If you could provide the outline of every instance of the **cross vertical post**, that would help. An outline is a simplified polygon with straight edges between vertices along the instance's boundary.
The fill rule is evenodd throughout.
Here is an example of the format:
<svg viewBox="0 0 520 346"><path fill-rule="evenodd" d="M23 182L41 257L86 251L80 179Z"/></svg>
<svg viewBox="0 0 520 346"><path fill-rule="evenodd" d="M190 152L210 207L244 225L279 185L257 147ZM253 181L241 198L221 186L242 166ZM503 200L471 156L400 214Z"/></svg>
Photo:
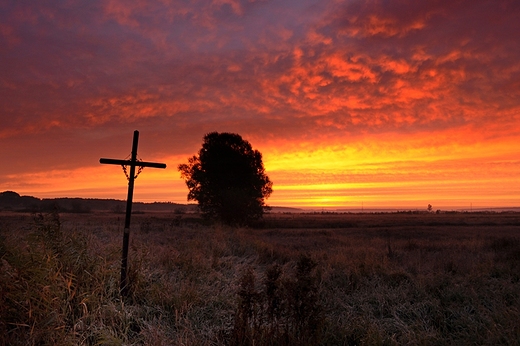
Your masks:
<svg viewBox="0 0 520 346"><path fill-rule="evenodd" d="M129 287L128 276L128 253L130 234L130 224L133 198L134 182L136 177L135 170L136 166L141 167L166 168L166 165L162 163L144 162L137 159L137 150L138 146L139 132L134 130L131 158L130 160L121 160L101 158L99 163L106 164L115 164L124 166L130 166L130 173L128 176L128 189L126 211L123 240L122 258L121 265L121 272L120 291L122 296L127 296Z"/></svg>
<svg viewBox="0 0 520 346"><path fill-rule="evenodd" d="M132 148L130 169L128 189L126 210L124 230L121 269L120 291L121 291L123 296L126 296L128 292L128 280L127 276L128 262L128 253L130 233L130 224L132 207L135 176L135 165L137 158L137 151L139 135L139 131L134 131Z"/></svg>

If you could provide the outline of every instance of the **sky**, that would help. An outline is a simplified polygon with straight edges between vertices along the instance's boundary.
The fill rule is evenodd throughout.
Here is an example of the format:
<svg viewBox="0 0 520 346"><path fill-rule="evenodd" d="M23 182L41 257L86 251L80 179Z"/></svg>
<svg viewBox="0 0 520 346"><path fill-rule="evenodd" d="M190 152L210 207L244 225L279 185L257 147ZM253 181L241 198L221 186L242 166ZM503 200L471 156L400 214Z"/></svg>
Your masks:
<svg viewBox="0 0 520 346"><path fill-rule="evenodd" d="M284 0L177 0L54 0L50 1L0 0L0 190L41 197L127 198L127 182L121 167L99 164L100 157L122 159L130 155L134 129L140 132L138 155L142 160L167 163L167 169L145 168L135 183L134 201L186 203L188 191L176 167L200 150L204 134L215 131L238 133L263 155L264 167L274 186L267 204L274 206L349 208L369 207L462 208L520 206L520 2L516 0Z"/></svg>

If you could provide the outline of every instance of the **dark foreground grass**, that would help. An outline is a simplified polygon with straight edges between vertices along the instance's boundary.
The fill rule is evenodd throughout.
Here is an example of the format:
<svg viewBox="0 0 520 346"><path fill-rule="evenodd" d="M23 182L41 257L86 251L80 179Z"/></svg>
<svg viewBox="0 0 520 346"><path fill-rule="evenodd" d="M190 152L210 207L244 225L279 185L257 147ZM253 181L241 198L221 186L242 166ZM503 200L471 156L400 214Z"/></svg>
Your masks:
<svg viewBox="0 0 520 346"><path fill-rule="evenodd" d="M60 215L56 214L38 215L3 213L0 217L0 345L366 345L519 345L520 338L520 214L407 215L403 214L359 215L269 215L260 228L244 229L201 225L196 218L162 215L136 215L133 219L130 255L130 295L126 300L119 297L120 251L123 219L113 214Z"/></svg>

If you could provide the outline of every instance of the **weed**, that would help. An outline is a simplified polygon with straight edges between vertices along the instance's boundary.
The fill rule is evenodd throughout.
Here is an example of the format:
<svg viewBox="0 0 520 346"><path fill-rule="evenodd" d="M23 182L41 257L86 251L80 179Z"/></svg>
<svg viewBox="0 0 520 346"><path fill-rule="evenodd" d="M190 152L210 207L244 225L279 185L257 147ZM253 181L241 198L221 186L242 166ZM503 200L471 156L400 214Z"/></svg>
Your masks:
<svg viewBox="0 0 520 346"><path fill-rule="evenodd" d="M322 325L322 308L319 301L317 279L314 270L317 265L309 256L301 256L296 265L296 271L293 277L287 277L283 280L283 272L281 266L275 264L267 268L263 282L263 289L258 291L255 284L255 275L252 269L248 268L240 279L237 295L238 304L233 332L228 342L235 345L314 345L318 341Z"/></svg>

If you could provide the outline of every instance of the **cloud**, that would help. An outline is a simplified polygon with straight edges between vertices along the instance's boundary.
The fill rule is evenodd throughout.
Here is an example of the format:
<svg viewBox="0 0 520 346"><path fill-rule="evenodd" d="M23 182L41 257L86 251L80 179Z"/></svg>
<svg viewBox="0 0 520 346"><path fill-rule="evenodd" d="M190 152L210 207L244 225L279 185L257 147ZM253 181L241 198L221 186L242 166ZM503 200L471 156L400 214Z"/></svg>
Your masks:
<svg viewBox="0 0 520 346"><path fill-rule="evenodd" d="M322 117L318 124L337 128L368 131L372 129L414 127L418 130L433 126L451 126L479 119L501 107L516 107L517 89L502 94L495 90L514 85L519 68L516 54L495 64L495 51L482 47L478 37L469 36L470 20L480 19L488 29L501 37L507 36L497 31L495 21L486 26L488 6L438 4L434 6L405 2L395 6L373 1L349 3L343 7L325 8L320 20L303 28L292 15L287 26L274 25L280 35L264 36L274 30L261 29L259 23L267 9L273 9L275 23L279 13L286 16L288 9L267 3L209 2L168 6L161 2L111 2L93 5L83 11L62 7L30 12L21 22L31 21L37 28L25 40L30 46L12 50L6 55L7 65L19 73L5 81L7 95L12 102L7 107L11 119L31 116L30 122L38 124L37 128L47 128L51 117L61 126L100 126L111 120L130 121L143 117L183 117L198 112L201 122L207 122L210 113L242 118L246 113L261 118L266 115L300 118L308 116ZM517 29L511 21L511 2L504 7L496 6L495 12L509 13L504 22L505 29ZM207 29L197 16L209 17L216 27ZM174 34L177 29L185 33L191 27L195 33L184 36ZM252 43L261 44L262 51L251 47ZM438 37L448 34L449 38L441 42ZM375 22L388 30L373 28ZM226 16L221 12L228 6L230 13ZM32 44L39 39L46 44ZM94 19L100 11L104 16ZM50 44L55 50L44 49ZM486 67L491 63L495 72Z"/></svg>
<svg viewBox="0 0 520 346"><path fill-rule="evenodd" d="M388 160L420 161L418 157L403 157L414 145L422 155L436 157L439 151L455 152L465 157L479 141L480 156L490 148L498 150L496 155L514 156L520 121L520 50L515 34L520 31L520 4L516 1L384 1L366 0L344 1L255 1L221 0L174 1L57 1L50 3L3 2L0 6L0 55L0 92L4 99L0 106L0 155L12 163L3 174L61 169L65 161L74 169L87 166L109 147L126 154L130 133L138 127L153 152L160 156L187 155L196 151L205 133L212 131L228 131L240 133L269 157L283 157L286 149L293 163L299 163L298 155L314 157L315 165L324 165L323 159L336 163L331 169L342 169L345 147L357 148L374 163ZM376 173L366 176L376 180Z"/></svg>
<svg viewBox="0 0 520 346"><path fill-rule="evenodd" d="M348 3L342 11L336 11L322 22L318 31L334 41L333 45L346 48L333 48L334 54L342 56L346 62L349 57L364 54L360 61L368 71L372 71L378 83L365 83L363 93L372 96L368 103L376 105L387 105L394 104L399 112L408 112L407 117L414 120L412 125L428 125L427 120L447 119L449 127L455 117L468 121L477 121L506 103L515 104L514 100L506 101L504 95L496 90L504 83L508 84L515 80L518 72L518 53L508 33L518 31L520 25L516 19L520 8L514 1L499 3L490 1L470 2L466 1L452 2L420 2L406 1L395 3L372 1ZM387 126L394 119L400 119L397 115L391 114L383 123Z"/></svg>

